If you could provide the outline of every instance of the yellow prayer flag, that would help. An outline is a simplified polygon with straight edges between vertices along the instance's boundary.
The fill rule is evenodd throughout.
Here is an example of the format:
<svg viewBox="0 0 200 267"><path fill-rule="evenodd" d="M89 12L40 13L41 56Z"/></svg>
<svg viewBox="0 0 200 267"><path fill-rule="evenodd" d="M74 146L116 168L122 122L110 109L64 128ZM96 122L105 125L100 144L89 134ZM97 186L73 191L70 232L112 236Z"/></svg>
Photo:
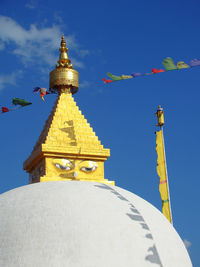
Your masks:
<svg viewBox="0 0 200 267"><path fill-rule="evenodd" d="M171 224L172 222L171 213L170 209L169 196L167 180L167 172L166 168L165 155L163 137L163 133L161 129L160 131L156 131L156 141L157 161L157 172L160 179L159 185L159 189L162 202L162 211L165 216L169 221Z"/></svg>

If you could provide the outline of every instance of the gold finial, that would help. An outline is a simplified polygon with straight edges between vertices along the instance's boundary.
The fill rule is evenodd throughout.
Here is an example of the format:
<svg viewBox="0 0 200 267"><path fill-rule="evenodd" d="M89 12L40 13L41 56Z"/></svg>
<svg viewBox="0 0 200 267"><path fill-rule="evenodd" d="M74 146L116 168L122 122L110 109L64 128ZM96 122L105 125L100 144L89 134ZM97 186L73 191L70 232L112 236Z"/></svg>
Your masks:
<svg viewBox="0 0 200 267"><path fill-rule="evenodd" d="M73 94L77 92L78 91L79 83L79 73L75 70L73 69L73 65L72 65L67 53L68 49L66 46L66 42L63 34L62 37L59 50L60 52L59 60L57 61L58 63L53 71L50 72L49 83L49 88L56 90L59 92L63 91L69 91Z"/></svg>
<svg viewBox="0 0 200 267"><path fill-rule="evenodd" d="M58 62L57 60L58 64L56 66L57 68L62 67L73 68L73 65L69 63L71 63L71 61L68 57L67 50L68 52L68 48L66 46L66 42L64 37L64 33L62 36L59 52L60 50L60 56Z"/></svg>
<svg viewBox="0 0 200 267"><path fill-rule="evenodd" d="M156 115L158 119L158 124L155 126L161 126L161 128L164 124L164 113L163 108L159 105L157 110Z"/></svg>

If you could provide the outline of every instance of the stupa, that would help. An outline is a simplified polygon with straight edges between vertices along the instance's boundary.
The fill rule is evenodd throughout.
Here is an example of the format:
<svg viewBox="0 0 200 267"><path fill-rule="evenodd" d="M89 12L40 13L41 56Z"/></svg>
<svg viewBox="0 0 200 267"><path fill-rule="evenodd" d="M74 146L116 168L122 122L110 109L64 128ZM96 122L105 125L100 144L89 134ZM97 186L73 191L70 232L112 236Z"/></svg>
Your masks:
<svg viewBox="0 0 200 267"><path fill-rule="evenodd" d="M78 73L73 68L67 54L66 42L63 35L60 50L60 56L56 69L50 73L50 87L58 91L58 98L39 138L31 154L24 164L24 169L30 174L29 185L17 188L0 195L0 266L13 267L133 267L192 267L188 253L181 239L173 227L163 215L152 205L136 195L114 185L114 181L110 181L104 178L104 163L110 154L110 150L103 147L92 129L78 108L72 96L78 89Z"/></svg>
<svg viewBox="0 0 200 267"><path fill-rule="evenodd" d="M49 86L58 92L58 98L39 138L30 156L24 163L24 168L30 175L29 183L50 181L69 180L73 180L99 182L114 185L114 181L109 181L104 178L104 163L110 155L110 150L104 148L92 128L84 117L73 99L72 95L78 91L79 81L79 74L73 67L67 53L66 43L63 35L62 37L60 51L60 57L56 66L56 69L51 72Z"/></svg>

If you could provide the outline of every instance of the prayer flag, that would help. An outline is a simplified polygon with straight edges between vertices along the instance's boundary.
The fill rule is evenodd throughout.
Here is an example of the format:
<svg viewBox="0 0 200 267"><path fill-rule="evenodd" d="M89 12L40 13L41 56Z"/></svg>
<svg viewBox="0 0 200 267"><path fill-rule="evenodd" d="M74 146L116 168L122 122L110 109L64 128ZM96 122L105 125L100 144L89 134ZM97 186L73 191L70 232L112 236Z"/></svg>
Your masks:
<svg viewBox="0 0 200 267"><path fill-rule="evenodd" d="M3 107L1 108L2 112L3 113L11 111L7 108L7 107Z"/></svg>
<svg viewBox="0 0 200 267"><path fill-rule="evenodd" d="M39 92L41 88L39 87L35 87L33 91L34 92Z"/></svg>
<svg viewBox="0 0 200 267"><path fill-rule="evenodd" d="M162 202L162 211L165 216L169 221L171 224L172 222L171 214L170 210L169 195L167 181L167 175L165 157L164 150L163 133L161 129L160 131L156 131L156 141L157 161L157 172L160 179L159 185L159 189Z"/></svg>
<svg viewBox="0 0 200 267"><path fill-rule="evenodd" d="M153 70L152 68L152 71L154 74L164 72L166 72L162 69L158 69L154 68Z"/></svg>
<svg viewBox="0 0 200 267"><path fill-rule="evenodd" d="M180 61L177 63L177 68L180 69L190 68L190 66L185 63L186 62Z"/></svg>
<svg viewBox="0 0 200 267"><path fill-rule="evenodd" d="M14 97L12 103L15 105L21 105L22 107L25 106L33 104L32 103L27 101L23 99L15 98Z"/></svg>
<svg viewBox="0 0 200 267"><path fill-rule="evenodd" d="M46 93L47 91L47 89L45 88L40 88L40 93Z"/></svg>
<svg viewBox="0 0 200 267"><path fill-rule="evenodd" d="M190 66L192 67L196 66L200 66L200 60L196 59L194 59L190 61Z"/></svg>
<svg viewBox="0 0 200 267"><path fill-rule="evenodd" d="M127 79L134 78L132 76L128 75L121 75L122 79Z"/></svg>
<svg viewBox="0 0 200 267"><path fill-rule="evenodd" d="M102 81L104 81L104 83L110 83L114 81L112 80L103 78Z"/></svg>
<svg viewBox="0 0 200 267"><path fill-rule="evenodd" d="M135 77L139 77L143 75L142 73L134 73L130 74L135 78Z"/></svg>
<svg viewBox="0 0 200 267"><path fill-rule="evenodd" d="M44 98L45 95L52 93L52 91L48 92L46 88L35 87L33 91L33 92L37 92L35 93L40 92L40 96L43 101L45 101Z"/></svg>
<svg viewBox="0 0 200 267"><path fill-rule="evenodd" d="M172 59L173 58L168 57L161 62L163 63L165 70L166 68L166 71L176 70L177 68L177 67L174 63Z"/></svg>
<svg viewBox="0 0 200 267"><path fill-rule="evenodd" d="M107 75L109 77L114 81L117 81L122 80L124 79L120 76L113 75L113 74L108 72Z"/></svg>

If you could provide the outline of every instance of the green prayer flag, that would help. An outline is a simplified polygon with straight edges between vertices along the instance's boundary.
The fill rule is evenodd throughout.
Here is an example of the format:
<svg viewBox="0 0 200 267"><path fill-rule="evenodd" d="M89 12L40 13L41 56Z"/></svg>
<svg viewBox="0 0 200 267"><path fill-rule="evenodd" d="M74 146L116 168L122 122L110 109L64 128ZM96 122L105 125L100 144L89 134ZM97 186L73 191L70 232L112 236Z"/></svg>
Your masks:
<svg viewBox="0 0 200 267"><path fill-rule="evenodd" d="M107 75L109 77L114 81L117 81L122 80L124 79L120 76L112 75L113 74L108 72Z"/></svg>
<svg viewBox="0 0 200 267"><path fill-rule="evenodd" d="M12 102L14 105L18 105L25 106L33 104L32 103L27 101L23 99L15 98L14 97Z"/></svg>
<svg viewBox="0 0 200 267"><path fill-rule="evenodd" d="M177 69L177 67L174 63L172 59L173 58L168 57L162 61L163 64L165 69L168 71L175 70Z"/></svg>

